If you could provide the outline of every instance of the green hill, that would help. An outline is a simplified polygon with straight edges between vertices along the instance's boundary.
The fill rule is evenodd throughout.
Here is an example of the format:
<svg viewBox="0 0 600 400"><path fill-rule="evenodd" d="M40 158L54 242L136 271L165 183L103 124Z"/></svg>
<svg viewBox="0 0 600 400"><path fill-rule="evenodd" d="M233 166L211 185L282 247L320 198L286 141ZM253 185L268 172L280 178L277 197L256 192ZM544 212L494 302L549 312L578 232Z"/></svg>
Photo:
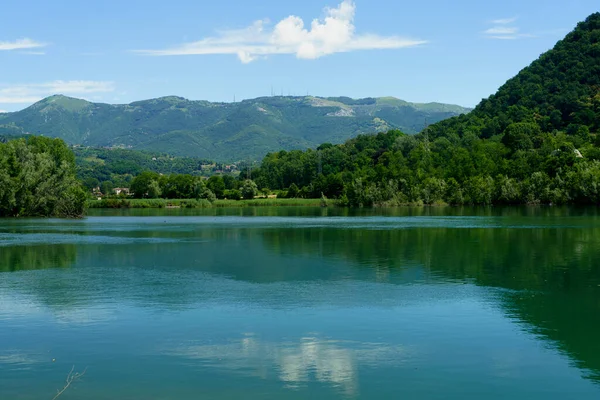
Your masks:
<svg viewBox="0 0 600 400"><path fill-rule="evenodd" d="M600 13L595 13L582 22L551 50L542 55L533 63L503 85L498 92L482 102L469 114L456 118L452 118L429 127L428 132L431 137L462 135L469 132L483 138L488 138L503 134L510 124L520 122L533 123L539 126L542 132L564 131L570 134L589 132L598 132L600 128Z"/></svg>
<svg viewBox="0 0 600 400"><path fill-rule="evenodd" d="M303 149L315 146L322 142L340 143L358 134L398 129L408 133L417 133L427 124L470 111L463 107L435 103L415 104L392 98L351 99L346 97L333 98L276 96L259 98L235 103L213 103L206 101L191 101L180 97L170 96L123 105L102 104L56 95L44 99L21 111L0 115L0 135L13 135L34 134L61 138L72 144L92 146L120 147L165 152L176 155L235 161L247 158L258 158L269 152L285 149Z"/></svg>

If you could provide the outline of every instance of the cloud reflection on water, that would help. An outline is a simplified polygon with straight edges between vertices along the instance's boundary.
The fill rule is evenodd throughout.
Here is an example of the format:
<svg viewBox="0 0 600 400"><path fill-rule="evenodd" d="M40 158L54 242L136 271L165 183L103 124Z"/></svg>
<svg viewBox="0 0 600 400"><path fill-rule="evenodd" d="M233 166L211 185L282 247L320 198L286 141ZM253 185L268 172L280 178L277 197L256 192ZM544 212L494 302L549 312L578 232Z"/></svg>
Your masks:
<svg viewBox="0 0 600 400"><path fill-rule="evenodd" d="M407 350L400 346L391 346L387 344L329 340L311 336L304 337L296 341L279 342L263 340L252 333L226 344L206 344L185 346L165 351L168 355L201 361L203 366L231 371L265 379L269 378L270 371L276 371L277 377L288 389L295 389L315 382L329 385L350 398L359 394L358 382L359 367L367 367L376 365L401 363L408 355Z"/></svg>

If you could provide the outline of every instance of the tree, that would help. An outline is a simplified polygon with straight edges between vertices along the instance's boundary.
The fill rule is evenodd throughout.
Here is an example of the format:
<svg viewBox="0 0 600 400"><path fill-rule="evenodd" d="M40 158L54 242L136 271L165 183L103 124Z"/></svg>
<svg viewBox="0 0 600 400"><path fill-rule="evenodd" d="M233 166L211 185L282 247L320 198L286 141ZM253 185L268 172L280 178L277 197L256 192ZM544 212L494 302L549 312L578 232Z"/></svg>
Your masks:
<svg viewBox="0 0 600 400"><path fill-rule="evenodd" d="M237 182L238 182L233 176L229 175L225 175L222 177L225 187L226 190L236 189L237 187Z"/></svg>
<svg viewBox="0 0 600 400"><path fill-rule="evenodd" d="M236 189L232 189L230 190L226 190L224 195L226 199L235 200L240 200L242 199L242 195L240 191Z"/></svg>
<svg viewBox="0 0 600 400"><path fill-rule="evenodd" d="M214 193L216 197L220 199L224 197L224 192L226 188L225 182L222 176L214 175L208 179L208 180L206 184L207 187Z"/></svg>
<svg viewBox="0 0 600 400"><path fill-rule="evenodd" d="M299 194L299 190L298 186L294 183L292 183L288 189L286 198L297 198Z"/></svg>
<svg viewBox="0 0 600 400"><path fill-rule="evenodd" d="M144 198L148 197L149 192L152 181L157 181L159 177L158 174L148 171L143 172L132 180L130 186L130 190L135 198Z"/></svg>
<svg viewBox="0 0 600 400"><path fill-rule="evenodd" d="M112 194L113 188L114 190L114 186L113 182L109 181L105 181L100 184L101 193L102 192L105 196Z"/></svg>
<svg viewBox="0 0 600 400"><path fill-rule="evenodd" d="M193 188L194 196L197 199L205 199L211 202L211 203L215 201L216 197L214 193L207 187L201 179L196 179L194 185L194 190Z"/></svg>
<svg viewBox="0 0 600 400"><path fill-rule="evenodd" d="M174 199L190 199L195 197L195 188L198 180L199 179L188 174L172 174L167 177L162 186L163 197Z"/></svg>
<svg viewBox="0 0 600 400"><path fill-rule="evenodd" d="M81 217L85 211L86 194L81 185L75 178L75 157L62 140L42 137L31 137L26 140L22 139L14 140L0 145L0 217L11 216L72 217Z"/></svg>
<svg viewBox="0 0 600 400"><path fill-rule="evenodd" d="M100 182L96 178L92 177L87 177L89 178L84 179L82 183L85 188L91 191L93 189L99 186Z"/></svg>
<svg viewBox="0 0 600 400"><path fill-rule="evenodd" d="M151 199L159 198L162 192L160 187L157 181L155 180L151 180L148 186L147 195L148 198L153 198Z"/></svg>
<svg viewBox="0 0 600 400"><path fill-rule="evenodd" d="M259 193L258 188L255 182L251 180L247 179L249 180L245 180L243 185L241 189L241 193L244 199L248 199L246 200L252 199Z"/></svg>
<svg viewBox="0 0 600 400"><path fill-rule="evenodd" d="M528 150L533 148L533 141L531 139L541 134L541 130L538 124L532 123L526 123L522 122L520 123L514 123L508 126L504 132L503 143L508 147L514 151L523 150Z"/></svg>

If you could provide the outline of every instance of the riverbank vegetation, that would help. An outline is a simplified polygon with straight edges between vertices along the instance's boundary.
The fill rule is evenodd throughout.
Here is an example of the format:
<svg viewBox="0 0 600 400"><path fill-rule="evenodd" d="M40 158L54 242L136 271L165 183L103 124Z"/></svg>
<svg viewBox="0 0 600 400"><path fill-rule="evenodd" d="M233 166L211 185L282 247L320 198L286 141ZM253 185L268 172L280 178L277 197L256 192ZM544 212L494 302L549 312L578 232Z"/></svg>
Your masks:
<svg viewBox="0 0 600 400"><path fill-rule="evenodd" d="M62 140L42 137L30 137L26 139L11 140L5 143L0 143L0 217L32 217L36 216L51 217L80 217L84 214L86 195L75 175L75 162L73 154Z"/></svg>
<svg viewBox="0 0 600 400"><path fill-rule="evenodd" d="M298 198L294 199L276 198L257 198L249 200L240 200L218 199L211 202L205 199L139 199L117 198L109 198L98 200L94 199L88 200L88 207L93 209L102 208L130 208L134 209L155 208L163 209L176 208L217 208L250 207L317 207L326 205L319 199L304 199Z"/></svg>

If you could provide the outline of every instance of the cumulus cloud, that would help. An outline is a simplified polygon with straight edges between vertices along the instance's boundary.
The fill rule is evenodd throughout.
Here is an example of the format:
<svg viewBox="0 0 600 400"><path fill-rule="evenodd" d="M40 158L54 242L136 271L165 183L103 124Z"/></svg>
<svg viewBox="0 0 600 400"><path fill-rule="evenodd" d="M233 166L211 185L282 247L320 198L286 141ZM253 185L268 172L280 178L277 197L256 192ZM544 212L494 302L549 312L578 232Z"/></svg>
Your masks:
<svg viewBox="0 0 600 400"><path fill-rule="evenodd" d="M509 40L513 40L521 38L533 37L534 35L530 34L520 33L520 28L514 25L518 18L513 16L512 18L498 19L491 21L492 27L488 29L483 32L484 36L490 39Z"/></svg>
<svg viewBox="0 0 600 400"><path fill-rule="evenodd" d="M13 41L0 41L0 51L18 50L44 47L47 45L44 43L38 42L28 38L23 38Z"/></svg>
<svg viewBox="0 0 600 400"><path fill-rule="evenodd" d="M301 18L292 15L280 21L271 27L267 20L258 20L245 29L220 31L215 36L165 49L151 50L134 50L139 54L155 56L228 54L237 55L241 62L248 63L262 57L277 54L292 54L301 59L315 59L336 53L363 50L394 49L417 46L426 43L426 41L395 36L382 36L374 34L357 34L354 23L356 8L354 0L344 0L335 8L326 8L324 19L314 19L308 26Z"/></svg>
<svg viewBox="0 0 600 400"><path fill-rule="evenodd" d="M20 84L4 86L0 85L0 103L10 104L29 103L33 103L53 94L60 94L80 96L84 96L93 93L102 93L113 92L115 88L114 82L100 81L74 80L69 81L59 80L49 82L34 84Z"/></svg>

